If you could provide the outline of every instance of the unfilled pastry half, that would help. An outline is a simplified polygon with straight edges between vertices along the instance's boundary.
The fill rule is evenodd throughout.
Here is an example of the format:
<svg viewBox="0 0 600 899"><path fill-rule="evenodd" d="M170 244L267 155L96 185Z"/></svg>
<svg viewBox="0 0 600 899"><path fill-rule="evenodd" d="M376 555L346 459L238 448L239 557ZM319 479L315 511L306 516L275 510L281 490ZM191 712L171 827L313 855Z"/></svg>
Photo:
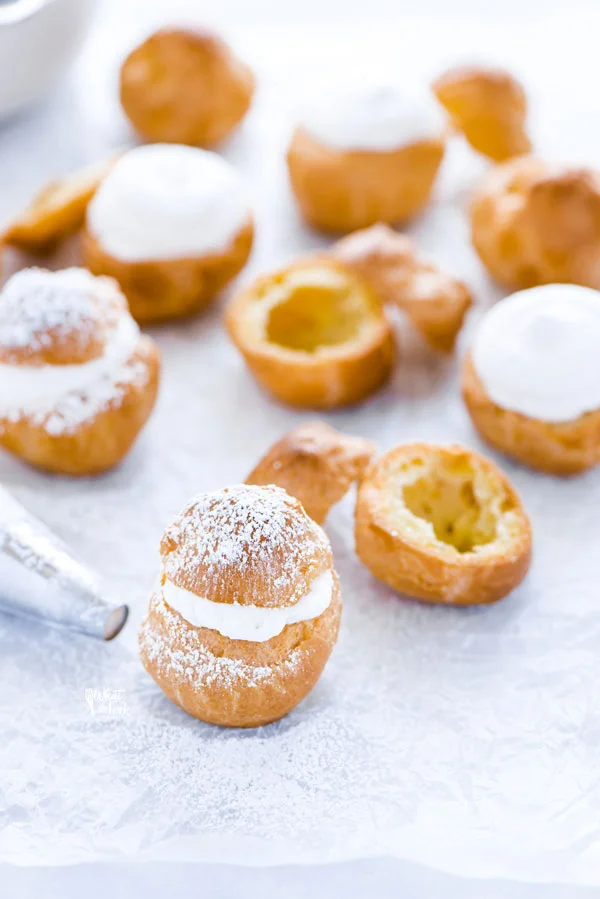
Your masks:
<svg viewBox="0 0 600 899"><path fill-rule="evenodd" d="M142 336L127 309L126 301L114 280L93 277L87 270L74 268L56 272L27 268L12 276L0 293L0 381L3 387L0 399L0 445L30 464L49 471L75 475L91 475L113 467L126 455L152 411L157 393L160 363L159 352L152 339Z"/></svg>
<svg viewBox="0 0 600 899"><path fill-rule="evenodd" d="M233 168L216 154L196 148L171 144L153 144L132 149L117 161L89 204L83 241L85 265L94 273L115 277L127 297L132 315L141 323L180 317L201 310L238 274L247 261L253 243L253 227L245 186Z"/></svg>
<svg viewBox="0 0 600 899"><path fill-rule="evenodd" d="M313 226L328 232L348 232L380 222L402 223L414 217L428 202L445 147L443 116L432 96L425 94L411 97L389 84L329 86L304 110L290 143L287 159L292 188L303 216Z"/></svg>
<svg viewBox="0 0 600 899"><path fill-rule="evenodd" d="M337 639L341 612L341 594L327 538L322 529L308 517L298 501L279 488L241 485L201 495L190 502L166 530L161 541L162 573L159 587L152 597L138 638L143 665L168 697L189 714L208 723L232 727L254 727L272 722L289 713L315 687Z"/></svg>
<svg viewBox="0 0 600 899"><path fill-rule="evenodd" d="M371 284L384 303L396 306L406 314L431 347L439 352L448 353L452 351L466 314L472 303L471 293L464 283L440 270L434 265L419 258L414 244L406 235L398 233L385 224L380 223L344 237L330 249L331 254L351 267Z"/></svg>
<svg viewBox="0 0 600 899"><path fill-rule="evenodd" d="M566 283L538 287L516 293L504 300L487 313L474 337L472 347L463 365L462 390L467 409L478 431L492 445L508 455L534 468L553 474L574 474L596 465L600 460L600 292Z"/></svg>
<svg viewBox="0 0 600 899"><path fill-rule="evenodd" d="M422 600L457 605L491 603L504 597L522 581L529 567L531 552L531 528L518 496L508 479L491 461L464 447L417 443L397 447L389 451L372 466L359 486L355 524L356 549L359 557L375 576L399 592Z"/></svg>
<svg viewBox="0 0 600 899"><path fill-rule="evenodd" d="M546 283L568 282L596 288L600 287L600 176L592 170L552 166L534 157L524 156L507 162L490 172L472 201L470 213L472 243L493 278L513 289L520 289Z"/></svg>
<svg viewBox="0 0 600 899"><path fill-rule="evenodd" d="M254 90L254 77L249 67L234 55L230 48L220 37L206 30L170 27L158 30L132 51L122 65L120 75L120 98L124 111L137 131L149 141L177 143L211 147L223 141L245 116L250 106Z"/></svg>
<svg viewBox="0 0 600 899"><path fill-rule="evenodd" d="M299 261L274 273L261 277L234 297L227 310L227 323L230 334L254 376L271 394L290 405L313 408L330 408L358 402L379 388L390 376L395 356L395 346L391 326L373 289L349 268L331 259L314 258Z"/></svg>
<svg viewBox="0 0 600 899"><path fill-rule="evenodd" d="M375 452L375 446L367 440L343 434L323 422L315 421L298 426L286 434L272 446L246 479L247 484L266 485L273 484L282 488L299 500L309 516L319 524L324 522L332 506L341 500L353 483L360 480Z"/></svg>
<svg viewBox="0 0 600 899"><path fill-rule="evenodd" d="M459 66L446 71L433 82L433 89L438 99L448 112L452 123L464 136L474 149L497 162L530 152L531 144L526 128L527 104L525 92L521 84L505 69L471 66Z"/></svg>
<svg viewBox="0 0 600 899"><path fill-rule="evenodd" d="M83 226L87 207L100 184L118 157L117 153L110 158L84 168L62 178L47 184L33 199L30 204L5 230L0 238L0 243L12 245L28 252L37 253L49 252L59 243L76 232Z"/></svg>

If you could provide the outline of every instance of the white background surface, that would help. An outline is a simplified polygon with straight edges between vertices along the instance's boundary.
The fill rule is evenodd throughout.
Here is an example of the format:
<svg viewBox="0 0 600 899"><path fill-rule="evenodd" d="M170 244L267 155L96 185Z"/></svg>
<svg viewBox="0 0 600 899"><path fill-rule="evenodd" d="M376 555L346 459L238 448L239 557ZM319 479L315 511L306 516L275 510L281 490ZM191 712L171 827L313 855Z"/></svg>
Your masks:
<svg viewBox="0 0 600 899"><path fill-rule="evenodd" d="M0 897L44 897L85 895L124 897L142 893L149 897L169 895L214 897L263 896L293 897L306 895L353 896L456 897L535 899L541 895L561 898L598 895L597 891L555 887L519 887L498 883L467 883L455 878L386 859L310 869L241 870L222 867L157 865L149 867L128 865L49 870L28 870L0 869ZM597 36L594 3L570 3L568 15L562 3L504 2L501 7L473 0L452 4L452 21L456 22L456 36L448 26L449 6L441 0L419 2L418 17L430 17L432 33L443 27L450 43L455 40L465 46L465 33L476 39L479 27L487 34L496 21L508 40L530 44L532 55L539 54L548 72L548 56L556 59L553 88L562 99L561 69L566 66L580 72L582 78L594 78L590 49L595 47ZM300 4L264 1L220 0L218 14L220 22L235 30L248 26L302 23L303 30L317 21L354 28L364 25L368 5L370 23L395 18L402 39L410 39L403 29L414 13L414 4L371 0L366 4L305 0ZM85 148L70 146L69 135L59 132L60 110L73 104L77 89L72 83L64 86L46 105L0 132L0 152L3 140L22 147L21 159L13 153L14 177L6 171L6 209L17 208L23 199L23 181L17 176L27 158L35 159L38 169L43 146L49 173L69 166L68 155L75 165L79 155L93 156L94 132L89 133L90 146ZM570 98L573 118L585 119L583 131L590 135L590 142L580 148L570 137L568 126L553 144L573 154L579 150L587 158L599 150L594 125L598 110L589 106L590 91L586 91L586 104L581 104L576 93ZM552 129L551 119L548 115L542 128ZM86 102L94 102L99 93L92 91ZM173 4L165 3L166 15L172 14ZM120 0L121 4L134 9L135 3ZM450 45L447 56L452 57L454 48ZM47 139L43 145L38 138L43 134ZM480 47L474 46L474 53L480 56ZM552 108L546 95L546 110ZM213 9L206 14L215 19Z"/></svg>

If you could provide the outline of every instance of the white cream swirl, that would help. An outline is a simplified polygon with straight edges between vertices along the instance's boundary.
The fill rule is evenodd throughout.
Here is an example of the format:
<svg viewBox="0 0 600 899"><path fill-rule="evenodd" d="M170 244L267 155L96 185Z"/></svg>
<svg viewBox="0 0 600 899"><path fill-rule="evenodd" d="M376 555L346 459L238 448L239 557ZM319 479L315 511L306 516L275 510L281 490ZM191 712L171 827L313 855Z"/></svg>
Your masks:
<svg viewBox="0 0 600 899"><path fill-rule="evenodd" d="M362 83L356 84L347 84L324 89L321 95L302 111L299 124L318 142L332 148L342 150L390 151L429 139L438 138L444 133L445 121L442 111L433 96L427 92L406 94L392 83Z"/></svg>
<svg viewBox="0 0 600 899"><path fill-rule="evenodd" d="M115 258L129 262L172 259L199 256L223 250L243 227L249 215L249 210L245 188L239 175L227 162L215 153L188 146L168 144L154 144L134 148L118 159L98 189L87 210L87 228L103 249Z"/></svg>
<svg viewBox="0 0 600 899"><path fill-rule="evenodd" d="M255 642L264 642L280 634L286 626L295 623L311 620L321 615L330 605L333 595L333 574L328 570L317 577L308 593L292 606L272 608L265 608L248 604L215 602L179 587L166 579L162 587L163 596L167 604L176 611L193 626L211 629L231 639Z"/></svg>
<svg viewBox="0 0 600 899"><path fill-rule="evenodd" d="M571 421L586 413L600 408L600 291L568 284L552 284L520 291L501 301L485 316L476 334L472 348L473 365L488 395L497 406L546 422L557 423Z"/></svg>

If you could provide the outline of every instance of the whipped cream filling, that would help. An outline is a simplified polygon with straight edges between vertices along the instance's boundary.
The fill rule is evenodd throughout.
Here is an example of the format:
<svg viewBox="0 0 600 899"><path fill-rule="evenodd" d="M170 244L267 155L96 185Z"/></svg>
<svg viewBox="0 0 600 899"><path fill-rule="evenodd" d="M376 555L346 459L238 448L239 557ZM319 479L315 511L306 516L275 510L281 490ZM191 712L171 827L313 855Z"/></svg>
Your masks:
<svg viewBox="0 0 600 899"><path fill-rule="evenodd" d="M501 301L486 314L476 334L472 348L473 365L488 395L497 406L549 423L559 423L573 420L586 413L600 408L600 291L568 284L551 284L518 292Z"/></svg>
<svg viewBox="0 0 600 899"><path fill-rule="evenodd" d="M87 209L87 229L103 249L115 258L126 261L164 260L199 256L222 251L243 227L249 215L249 210L245 188L239 175L227 162L215 153L187 146L168 144L150 144L133 149L119 158L99 187Z"/></svg>
<svg viewBox="0 0 600 899"><path fill-rule="evenodd" d="M162 588L163 596L168 605L194 626L212 629L231 639L259 642L264 642L280 634L287 625L311 620L321 615L330 605L333 594L333 574L328 570L317 577L308 593L292 606L273 608L265 608L254 605L215 602L179 587L166 578Z"/></svg>
<svg viewBox="0 0 600 899"><path fill-rule="evenodd" d="M49 364L38 366L20 364L16 365L0 364L0 416L10 418L29 416L38 417L54 411L70 394L91 395L98 391L98 387L108 382L113 386L136 349L140 336L139 327L129 314L124 314L117 324L100 357L81 364L53 365Z"/></svg>
<svg viewBox="0 0 600 899"><path fill-rule="evenodd" d="M443 112L432 95L424 91L419 94L406 94L392 83L382 82L343 86L323 91L320 97L302 111L299 124L315 139L320 143L339 150L389 151L432 138L439 138L444 131L445 123Z"/></svg>

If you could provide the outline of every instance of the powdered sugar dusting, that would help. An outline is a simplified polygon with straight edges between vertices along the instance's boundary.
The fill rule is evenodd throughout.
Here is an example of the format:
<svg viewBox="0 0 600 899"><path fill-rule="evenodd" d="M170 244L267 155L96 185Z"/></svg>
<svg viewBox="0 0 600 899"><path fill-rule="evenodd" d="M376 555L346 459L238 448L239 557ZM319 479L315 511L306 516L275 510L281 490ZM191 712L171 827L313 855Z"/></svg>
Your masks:
<svg viewBox="0 0 600 899"><path fill-rule="evenodd" d="M190 503L166 530L162 546L165 573L169 579L179 586L190 589L201 569L217 592L222 585L227 597L234 602L249 602L246 592L234 586L242 569L247 583L260 583L262 589L261 604L277 606L296 596L296 586L305 587L302 579L298 585L300 572L317 568L319 554L329 551L328 542L323 530L307 516L296 501L280 488L237 485L223 490L199 495Z"/></svg>

